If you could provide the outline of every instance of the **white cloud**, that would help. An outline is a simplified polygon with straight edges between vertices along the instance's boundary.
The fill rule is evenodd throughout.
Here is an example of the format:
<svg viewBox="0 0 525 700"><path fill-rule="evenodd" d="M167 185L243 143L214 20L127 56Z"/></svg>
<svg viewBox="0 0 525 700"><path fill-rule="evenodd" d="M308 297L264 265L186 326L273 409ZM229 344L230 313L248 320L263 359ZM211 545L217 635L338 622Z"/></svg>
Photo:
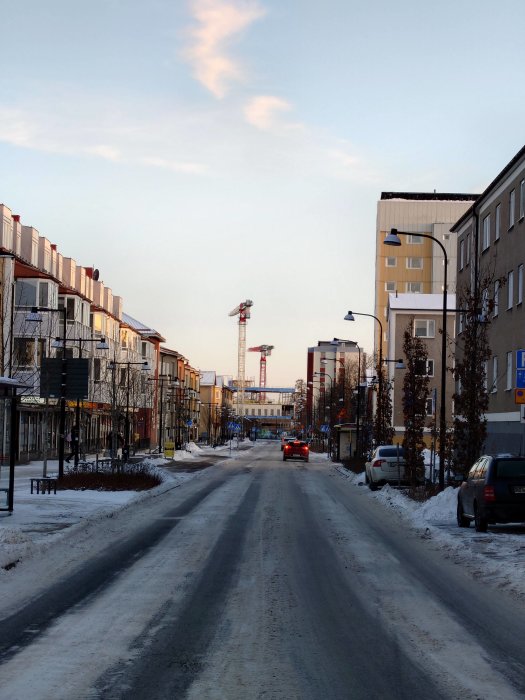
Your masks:
<svg viewBox="0 0 525 700"><path fill-rule="evenodd" d="M205 165L198 163L173 161L157 157L144 157L141 162L145 165L156 167L189 174L202 174L206 173L208 169Z"/></svg>
<svg viewBox="0 0 525 700"><path fill-rule="evenodd" d="M117 161L121 159L121 154L119 150L113 147L103 144L85 148L85 152L91 155L103 158L112 161Z"/></svg>
<svg viewBox="0 0 525 700"><path fill-rule="evenodd" d="M269 130L276 126L278 115L284 112L289 112L292 108L290 104L286 100L273 96L257 96L248 102L244 108L244 114L247 122L258 129L265 130Z"/></svg>
<svg viewBox="0 0 525 700"><path fill-rule="evenodd" d="M192 66L194 76L217 98L224 98L230 83L242 81L245 74L240 63L228 55L228 46L234 38L266 13L256 0L237 2L225 0L193 0L191 7L193 17L197 22L197 26L189 31L191 42L184 55Z"/></svg>

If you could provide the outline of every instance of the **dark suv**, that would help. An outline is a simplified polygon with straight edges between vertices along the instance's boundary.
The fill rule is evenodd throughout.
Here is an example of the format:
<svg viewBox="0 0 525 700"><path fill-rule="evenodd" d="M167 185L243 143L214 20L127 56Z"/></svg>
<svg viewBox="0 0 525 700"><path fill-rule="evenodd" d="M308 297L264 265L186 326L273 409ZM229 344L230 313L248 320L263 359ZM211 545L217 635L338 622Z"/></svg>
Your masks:
<svg viewBox="0 0 525 700"><path fill-rule="evenodd" d="M459 527L469 527L471 520L475 521L475 527L478 532L486 532L488 524L516 522L525 522L525 457L521 457L506 455L484 455L477 460L470 470L466 481L461 484L458 494L457 515L457 522Z"/></svg>

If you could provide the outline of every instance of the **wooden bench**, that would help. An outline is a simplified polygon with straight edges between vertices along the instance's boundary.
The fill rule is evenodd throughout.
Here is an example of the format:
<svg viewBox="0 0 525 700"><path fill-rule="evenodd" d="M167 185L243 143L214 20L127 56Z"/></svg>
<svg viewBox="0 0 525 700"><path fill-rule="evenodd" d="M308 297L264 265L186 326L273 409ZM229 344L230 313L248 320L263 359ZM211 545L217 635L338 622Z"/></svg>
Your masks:
<svg viewBox="0 0 525 700"><path fill-rule="evenodd" d="M33 494L34 485L36 484L36 492L38 495L41 491L42 494L46 493L51 494L51 489L53 489L55 496L57 489L57 479L52 477L36 477L30 479L31 483L31 494Z"/></svg>

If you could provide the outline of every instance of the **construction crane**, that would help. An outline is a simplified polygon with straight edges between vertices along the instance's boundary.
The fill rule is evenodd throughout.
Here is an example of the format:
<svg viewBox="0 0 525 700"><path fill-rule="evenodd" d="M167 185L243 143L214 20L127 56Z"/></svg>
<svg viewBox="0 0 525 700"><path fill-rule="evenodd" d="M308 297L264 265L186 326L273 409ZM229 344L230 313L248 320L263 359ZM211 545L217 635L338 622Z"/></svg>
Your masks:
<svg viewBox="0 0 525 700"><path fill-rule="evenodd" d="M266 386L266 358L271 355L271 351L274 349L274 345L260 345L260 346L248 348L248 351L253 352L260 352L261 355L260 360L260 372L259 387L263 390ZM259 400L261 404L266 402L266 394L263 392L261 392Z"/></svg>
<svg viewBox="0 0 525 700"><path fill-rule="evenodd" d="M240 415L239 407L244 404L245 372L246 338L246 323L250 316L250 309L253 305L253 301L248 299L242 302L234 309L229 314L229 316L239 316L238 324L239 328L238 353L238 371L237 410L237 415Z"/></svg>

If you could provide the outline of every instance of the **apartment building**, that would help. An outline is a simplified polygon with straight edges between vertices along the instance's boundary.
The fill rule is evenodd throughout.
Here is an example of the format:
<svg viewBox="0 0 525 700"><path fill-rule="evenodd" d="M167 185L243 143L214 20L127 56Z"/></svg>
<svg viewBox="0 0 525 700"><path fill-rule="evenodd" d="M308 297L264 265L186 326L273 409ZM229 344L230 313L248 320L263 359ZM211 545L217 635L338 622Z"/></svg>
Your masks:
<svg viewBox="0 0 525 700"><path fill-rule="evenodd" d="M444 279L444 256L439 244L419 234L426 234L438 239L445 249L448 258L447 283L449 293L455 293L456 275L456 256L457 252L456 233L451 230L456 221L462 216L477 198L476 194L383 192L377 206L375 280L375 316L381 321L383 328L383 352L388 353L388 336L386 324L389 294L442 294ZM383 241L393 227L410 235L400 235L402 245L397 247L384 245ZM380 325L376 324L374 336L376 352L379 346Z"/></svg>
<svg viewBox="0 0 525 700"><path fill-rule="evenodd" d="M493 305L487 330L492 355L486 365L486 380L489 391L489 407L486 415L488 423L486 451L501 451L525 454L525 422L524 409L518 389L525 388L525 370L523 364L525 344L525 314L523 306L525 250L525 147L523 147L501 171L452 228L457 237L457 277L458 293L463 289L486 288L482 302L484 307L491 300ZM463 332L463 318L457 315L457 336Z"/></svg>

